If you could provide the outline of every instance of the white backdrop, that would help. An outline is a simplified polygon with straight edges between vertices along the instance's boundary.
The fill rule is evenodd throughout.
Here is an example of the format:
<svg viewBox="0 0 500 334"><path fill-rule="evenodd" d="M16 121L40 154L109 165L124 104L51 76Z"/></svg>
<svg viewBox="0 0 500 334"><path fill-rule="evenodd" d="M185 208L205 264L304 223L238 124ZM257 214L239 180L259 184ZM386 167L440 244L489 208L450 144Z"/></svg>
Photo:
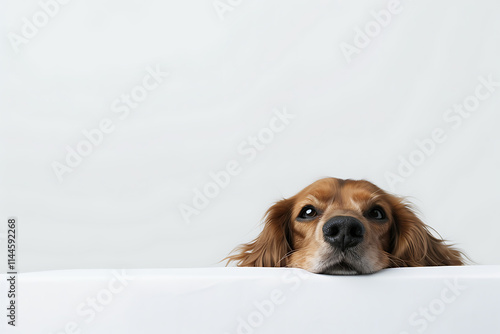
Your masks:
<svg viewBox="0 0 500 334"><path fill-rule="evenodd" d="M213 267L239 243L249 241L258 234L263 213L275 200L292 195L316 179L327 176L370 180L386 190L410 197L422 213L425 221L481 264L500 264L498 205L500 201L499 109L500 103L500 4L496 1L328 1L252 0L188 1L2 0L1 20L0 139L0 190L1 248L4 253L7 216L16 216L19 221L19 262L21 271L75 268Z"/></svg>

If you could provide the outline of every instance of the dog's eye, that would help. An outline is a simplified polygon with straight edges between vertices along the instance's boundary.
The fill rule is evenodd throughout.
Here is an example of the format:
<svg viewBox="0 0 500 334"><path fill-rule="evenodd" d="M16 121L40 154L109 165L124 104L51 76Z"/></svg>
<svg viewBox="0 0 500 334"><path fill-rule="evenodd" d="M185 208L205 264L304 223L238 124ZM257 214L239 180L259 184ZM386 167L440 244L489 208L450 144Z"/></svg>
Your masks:
<svg viewBox="0 0 500 334"><path fill-rule="evenodd" d="M306 205L308 206L303 207L298 216L299 219L305 219L303 220L311 219L317 216L318 213L314 207L310 205Z"/></svg>
<svg viewBox="0 0 500 334"><path fill-rule="evenodd" d="M378 220L382 220L386 218L386 214L384 210L379 206L376 206L374 207L368 211L368 217L372 219Z"/></svg>

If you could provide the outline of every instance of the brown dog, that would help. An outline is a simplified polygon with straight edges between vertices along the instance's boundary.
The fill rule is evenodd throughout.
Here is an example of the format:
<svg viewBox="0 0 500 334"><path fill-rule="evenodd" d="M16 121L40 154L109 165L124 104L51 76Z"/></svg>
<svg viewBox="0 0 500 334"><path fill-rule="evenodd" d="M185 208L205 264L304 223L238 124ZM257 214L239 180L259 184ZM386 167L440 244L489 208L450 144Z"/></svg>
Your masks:
<svg viewBox="0 0 500 334"><path fill-rule="evenodd" d="M387 193L370 182L363 180L347 180L332 178L325 178L313 183L291 198L281 200L267 210L264 229L254 241L237 247L235 254L227 257L228 262L236 261L239 266L270 267L291 267L302 268L314 273L333 274L366 274L375 272L384 268L453 265L462 265L464 256L461 252L445 244L443 240L434 237L429 231L429 227L420 220L410 206L403 199Z"/></svg>

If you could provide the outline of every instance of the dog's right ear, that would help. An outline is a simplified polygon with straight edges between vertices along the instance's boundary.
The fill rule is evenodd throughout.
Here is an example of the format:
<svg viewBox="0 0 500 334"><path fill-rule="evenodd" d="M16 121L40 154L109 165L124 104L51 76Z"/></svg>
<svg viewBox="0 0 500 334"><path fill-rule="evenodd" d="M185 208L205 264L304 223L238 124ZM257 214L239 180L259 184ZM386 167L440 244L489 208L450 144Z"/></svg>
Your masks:
<svg viewBox="0 0 500 334"><path fill-rule="evenodd" d="M264 229L256 239L249 243L241 245L234 250L236 254L228 256L224 260L228 259L228 263L236 261L238 266L245 267L285 267L287 263L286 259L286 255L292 250L290 228L291 214L293 207L294 199L283 199L272 206L266 211Z"/></svg>

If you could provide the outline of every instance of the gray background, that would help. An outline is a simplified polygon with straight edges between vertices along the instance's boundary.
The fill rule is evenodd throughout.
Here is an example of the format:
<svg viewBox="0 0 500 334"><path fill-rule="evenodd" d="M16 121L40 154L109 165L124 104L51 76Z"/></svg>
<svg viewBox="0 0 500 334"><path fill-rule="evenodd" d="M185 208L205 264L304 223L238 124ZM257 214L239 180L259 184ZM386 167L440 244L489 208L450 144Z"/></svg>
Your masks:
<svg viewBox="0 0 500 334"><path fill-rule="evenodd" d="M474 95L480 76L500 81L500 7L497 1L401 1L401 13L392 15L390 22L349 62L341 51L342 43L352 44L358 31L375 22L372 11L386 10L389 1L223 1L230 9L220 16L212 1L72 1L63 5L16 53L9 38L22 32L23 18L31 19L41 8L38 1L2 1L0 40L0 141L0 220L17 215L20 226L19 257L21 271L79 268L207 267L224 265L218 262L239 243L251 240L259 233L262 215L275 200L292 195L320 177L365 178L386 189L409 197L421 211L425 222L465 251L479 264L500 264L498 210L500 182L499 127L500 86L457 126L443 118L449 109ZM64 163L68 146L74 149L84 138L82 131L96 128L102 119L111 119L115 127L60 183L53 169L53 162ZM188 223L180 213L180 205L192 205L195 189L201 189L211 180L210 173L220 171L232 160L238 161L242 170ZM149 66L171 74L122 120L113 110L112 102L141 84ZM447 136L413 172L392 188L385 175L397 172L401 157L407 159L419 149L415 141L428 139L437 127ZM268 126L277 108L295 116L250 162L237 148ZM4 253L6 224L0 224L1 249Z"/></svg>

